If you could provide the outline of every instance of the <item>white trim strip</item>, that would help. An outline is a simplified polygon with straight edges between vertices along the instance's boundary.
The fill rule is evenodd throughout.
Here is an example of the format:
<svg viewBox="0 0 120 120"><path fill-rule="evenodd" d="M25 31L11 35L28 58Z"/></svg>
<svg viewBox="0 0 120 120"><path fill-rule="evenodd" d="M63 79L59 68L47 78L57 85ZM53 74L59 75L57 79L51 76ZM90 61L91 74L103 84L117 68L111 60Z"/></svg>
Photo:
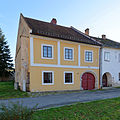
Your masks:
<svg viewBox="0 0 120 120"><path fill-rule="evenodd" d="M34 63L34 59L33 48L33 37L30 37L30 62L32 67Z"/></svg>
<svg viewBox="0 0 120 120"><path fill-rule="evenodd" d="M58 65L60 65L60 41L58 41Z"/></svg>
<svg viewBox="0 0 120 120"><path fill-rule="evenodd" d="M80 66L80 45L78 45L78 66Z"/></svg>
<svg viewBox="0 0 120 120"><path fill-rule="evenodd" d="M47 64L40 64L34 63L34 53L33 55L34 51L33 42L33 37L30 37L30 62L31 66L35 66L46 67L53 67L66 68L84 68L88 69L86 68L91 69L99 69L99 67L87 66L75 66L65 65L61 65Z"/></svg>
<svg viewBox="0 0 120 120"><path fill-rule="evenodd" d="M65 65L61 65L47 64L39 64L35 63L34 65L34 63L30 66L34 66L45 67L53 67L66 68L86 68L90 69L88 68L93 69L99 69L99 67L87 66L73 66Z"/></svg>

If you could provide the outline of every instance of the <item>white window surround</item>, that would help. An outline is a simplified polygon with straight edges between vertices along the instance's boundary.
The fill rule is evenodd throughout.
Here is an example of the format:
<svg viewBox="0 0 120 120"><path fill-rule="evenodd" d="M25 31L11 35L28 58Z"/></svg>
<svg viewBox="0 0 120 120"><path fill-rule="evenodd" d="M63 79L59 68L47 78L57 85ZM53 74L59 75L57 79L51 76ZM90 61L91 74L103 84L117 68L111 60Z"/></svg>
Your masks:
<svg viewBox="0 0 120 120"><path fill-rule="evenodd" d="M64 47L64 60L67 61L74 61L74 52L74 48L69 47ZM68 49L72 49L73 52L72 53L73 57L72 55L73 58L71 59L65 59L65 49L67 48Z"/></svg>
<svg viewBox="0 0 120 120"><path fill-rule="evenodd" d="M74 72L72 71L64 71L64 84L74 84ZM72 83L65 83L65 73L72 73Z"/></svg>
<svg viewBox="0 0 120 120"><path fill-rule="evenodd" d="M118 61L120 64L120 52L118 55Z"/></svg>
<svg viewBox="0 0 120 120"><path fill-rule="evenodd" d="M44 59L54 59L54 49L53 45L47 44L41 44L41 58ZM43 56L43 46L48 46L52 47L52 58L44 57Z"/></svg>
<svg viewBox="0 0 120 120"><path fill-rule="evenodd" d="M33 66L46 67L52 67L65 68L79 68L84 69L82 68L89 69L99 69L99 66L96 67L92 66L79 66L65 65L60 65L62 64L58 65L50 64L46 64L34 63L34 46L33 45L34 41L33 37L30 37L30 65ZM50 39L45 39L48 40ZM52 40L51 38L50 40Z"/></svg>
<svg viewBox="0 0 120 120"><path fill-rule="evenodd" d="M54 85L54 72L53 71L42 71L42 85ZM44 73L51 73L52 72L52 83L44 83Z"/></svg>
<svg viewBox="0 0 120 120"><path fill-rule="evenodd" d="M110 52L104 51L104 61L108 61L109 63L110 59ZM107 56L106 57L106 55L107 55Z"/></svg>
<svg viewBox="0 0 120 120"><path fill-rule="evenodd" d="M93 50L85 50L84 53L84 62L91 63L93 63ZM86 53L87 52L92 52L92 61L86 61L86 58L85 60L86 56L85 57Z"/></svg>

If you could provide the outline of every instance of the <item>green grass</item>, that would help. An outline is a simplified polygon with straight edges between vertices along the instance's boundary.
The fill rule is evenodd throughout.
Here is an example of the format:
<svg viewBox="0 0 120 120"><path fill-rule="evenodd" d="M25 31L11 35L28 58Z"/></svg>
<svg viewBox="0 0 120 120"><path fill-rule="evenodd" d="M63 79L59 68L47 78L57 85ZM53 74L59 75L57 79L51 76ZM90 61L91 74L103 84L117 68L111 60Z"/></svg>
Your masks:
<svg viewBox="0 0 120 120"><path fill-rule="evenodd" d="M29 96L27 92L23 92L19 90L14 90L14 83L12 82L0 82L0 99L6 99L13 98L17 98L28 97Z"/></svg>
<svg viewBox="0 0 120 120"><path fill-rule="evenodd" d="M56 108L53 108L49 109L36 111L33 115L34 119L35 120L120 120L120 96L119 98L109 99L97 101L85 103L78 103L73 105Z"/></svg>

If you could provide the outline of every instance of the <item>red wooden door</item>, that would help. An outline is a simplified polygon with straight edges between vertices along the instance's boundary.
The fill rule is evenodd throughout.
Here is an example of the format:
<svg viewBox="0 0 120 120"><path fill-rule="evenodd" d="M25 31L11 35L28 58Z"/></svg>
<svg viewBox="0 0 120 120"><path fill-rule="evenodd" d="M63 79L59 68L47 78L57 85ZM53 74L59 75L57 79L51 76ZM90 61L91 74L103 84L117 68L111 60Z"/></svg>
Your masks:
<svg viewBox="0 0 120 120"><path fill-rule="evenodd" d="M91 90L95 88L95 78L93 74L89 73L84 73L82 77L82 88L85 90Z"/></svg>

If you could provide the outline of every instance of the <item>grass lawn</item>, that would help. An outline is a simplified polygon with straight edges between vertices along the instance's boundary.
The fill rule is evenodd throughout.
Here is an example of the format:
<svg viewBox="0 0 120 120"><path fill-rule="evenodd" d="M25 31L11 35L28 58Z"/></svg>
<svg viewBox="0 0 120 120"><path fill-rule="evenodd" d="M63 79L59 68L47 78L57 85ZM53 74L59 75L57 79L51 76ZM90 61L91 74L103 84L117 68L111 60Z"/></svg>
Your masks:
<svg viewBox="0 0 120 120"><path fill-rule="evenodd" d="M29 96L27 92L23 92L18 90L14 90L14 83L12 82L0 82L0 99L6 99L11 98L15 98L28 97Z"/></svg>
<svg viewBox="0 0 120 120"><path fill-rule="evenodd" d="M36 111L33 115L34 119L35 120L120 120L120 96L119 98L109 99L97 101L85 103L78 103L73 105L56 108L53 108L49 109Z"/></svg>

